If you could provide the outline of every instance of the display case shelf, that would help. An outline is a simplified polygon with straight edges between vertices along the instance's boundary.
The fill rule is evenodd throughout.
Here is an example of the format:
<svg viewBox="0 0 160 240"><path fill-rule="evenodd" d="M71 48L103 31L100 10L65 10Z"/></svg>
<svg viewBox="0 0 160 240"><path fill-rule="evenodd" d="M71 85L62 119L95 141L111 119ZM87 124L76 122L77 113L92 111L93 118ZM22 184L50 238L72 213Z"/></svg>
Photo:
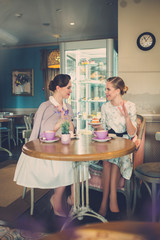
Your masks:
<svg viewBox="0 0 160 240"><path fill-rule="evenodd" d="M101 81L102 80L80 80L79 83L82 84L87 84L100 85L105 85L105 80Z"/></svg>
<svg viewBox="0 0 160 240"><path fill-rule="evenodd" d="M71 103L75 118L76 125L76 129L77 133L80 132L89 133L93 130L88 121L95 117L101 118L101 109L102 105L106 102L105 85L106 85L107 73L109 70L111 64L113 62L113 58L109 60L107 56L107 51L109 56L111 56L110 52L114 50L109 47L112 46L113 48L113 40L103 39L105 40L88 41L69 43L62 44L62 48L64 52L62 55L62 59L61 63L63 63L64 69L62 67L61 71L66 73L71 76L72 86L72 92L71 97L68 101ZM77 118L77 116L80 112L80 114Z"/></svg>

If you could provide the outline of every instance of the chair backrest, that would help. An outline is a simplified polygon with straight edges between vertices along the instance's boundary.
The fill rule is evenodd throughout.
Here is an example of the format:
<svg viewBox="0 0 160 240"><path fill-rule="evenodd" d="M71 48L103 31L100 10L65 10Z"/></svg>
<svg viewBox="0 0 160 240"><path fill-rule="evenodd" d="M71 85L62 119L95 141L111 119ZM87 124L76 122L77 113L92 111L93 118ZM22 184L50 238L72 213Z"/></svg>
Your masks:
<svg viewBox="0 0 160 240"><path fill-rule="evenodd" d="M25 141L25 143L28 142L32 131L31 129L29 130L24 130L22 131L22 135Z"/></svg>
<svg viewBox="0 0 160 240"><path fill-rule="evenodd" d="M144 161L144 154L145 138L145 132L146 122L144 117L140 115L137 115L137 141L139 141L139 145L137 150L134 154L134 169L139 165L143 163Z"/></svg>
<svg viewBox="0 0 160 240"><path fill-rule="evenodd" d="M32 121L33 121L30 115L27 116L26 114L24 117L24 120L26 127L27 130L31 130L32 128Z"/></svg>
<svg viewBox="0 0 160 240"><path fill-rule="evenodd" d="M33 121L33 116L35 115L31 114L30 115L24 116L24 121L26 126L26 130L23 130L22 135L25 140L25 144L29 139L32 131Z"/></svg>

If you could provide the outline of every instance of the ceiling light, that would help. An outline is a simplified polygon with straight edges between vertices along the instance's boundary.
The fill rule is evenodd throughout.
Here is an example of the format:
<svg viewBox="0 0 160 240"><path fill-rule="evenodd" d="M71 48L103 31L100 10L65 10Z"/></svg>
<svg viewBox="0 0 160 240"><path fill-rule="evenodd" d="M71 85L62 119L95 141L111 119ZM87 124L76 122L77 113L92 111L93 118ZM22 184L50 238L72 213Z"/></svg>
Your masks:
<svg viewBox="0 0 160 240"><path fill-rule="evenodd" d="M56 9L57 14L58 12L62 12L62 9Z"/></svg>
<svg viewBox="0 0 160 240"><path fill-rule="evenodd" d="M70 22L70 25L73 26L76 24L74 22Z"/></svg>
<svg viewBox="0 0 160 240"><path fill-rule="evenodd" d="M60 68L60 53L59 49L55 49L57 50L54 50L49 54L48 59L48 68Z"/></svg>
<svg viewBox="0 0 160 240"><path fill-rule="evenodd" d="M15 17L20 18L24 15L21 13L17 13L16 12Z"/></svg>
<svg viewBox="0 0 160 240"><path fill-rule="evenodd" d="M49 23L44 23L41 25L45 26L49 26L51 24Z"/></svg>

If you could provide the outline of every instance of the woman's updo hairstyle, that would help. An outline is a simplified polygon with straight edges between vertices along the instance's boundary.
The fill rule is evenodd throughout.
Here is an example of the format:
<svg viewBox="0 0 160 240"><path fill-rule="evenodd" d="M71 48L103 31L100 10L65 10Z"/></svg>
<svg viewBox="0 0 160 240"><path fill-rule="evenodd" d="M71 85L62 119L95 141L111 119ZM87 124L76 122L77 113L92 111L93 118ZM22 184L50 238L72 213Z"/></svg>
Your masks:
<svg viewBox="0 0 160 240"><path fill-rule="evenodd" d="M50 81L49 86L49 90L54 92L56 90L56 86L63 87L67 86L71 78L69 75L65 74L60 74L56 75L54 79Z"/></svg>
<svg viewBox="0 0 160 240"><path fill-rule="evenodd" d="M116 89L120 89L120 94L123 95L128 91L128 88L125 84L123 80L119 77L111 77L107 79L107 83L108 82L112 83L114 88Z"/></svg>

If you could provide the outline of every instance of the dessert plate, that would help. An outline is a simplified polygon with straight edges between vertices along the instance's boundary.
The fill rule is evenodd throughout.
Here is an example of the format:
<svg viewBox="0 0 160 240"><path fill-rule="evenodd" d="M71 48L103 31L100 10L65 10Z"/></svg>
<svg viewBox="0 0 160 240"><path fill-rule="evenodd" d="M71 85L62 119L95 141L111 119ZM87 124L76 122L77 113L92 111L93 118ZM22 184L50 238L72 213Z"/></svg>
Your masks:
<svg viewBox="0 0 160 240"><path fill-rule="evenodd" d="M61 138L57 137L55 137L55 138L51 140L47 140L42 138L40 138L40 141L46 143L52 143L57 141Z"/></svg>
<svg viewBox="0 0 160 240"><path fill-rule="evenodd" d="M100 139L96 137L93 137L92 140L99 142L105 142L111 140L111 137L107 137L104 139Z"/></svg>
<svg viewBox="0 0 160 240"><path fill-rule="evenodd" d="M100 123L102 122L96 123L94 123L90 122L89 124L94 126L102 124Z"/></svg>

